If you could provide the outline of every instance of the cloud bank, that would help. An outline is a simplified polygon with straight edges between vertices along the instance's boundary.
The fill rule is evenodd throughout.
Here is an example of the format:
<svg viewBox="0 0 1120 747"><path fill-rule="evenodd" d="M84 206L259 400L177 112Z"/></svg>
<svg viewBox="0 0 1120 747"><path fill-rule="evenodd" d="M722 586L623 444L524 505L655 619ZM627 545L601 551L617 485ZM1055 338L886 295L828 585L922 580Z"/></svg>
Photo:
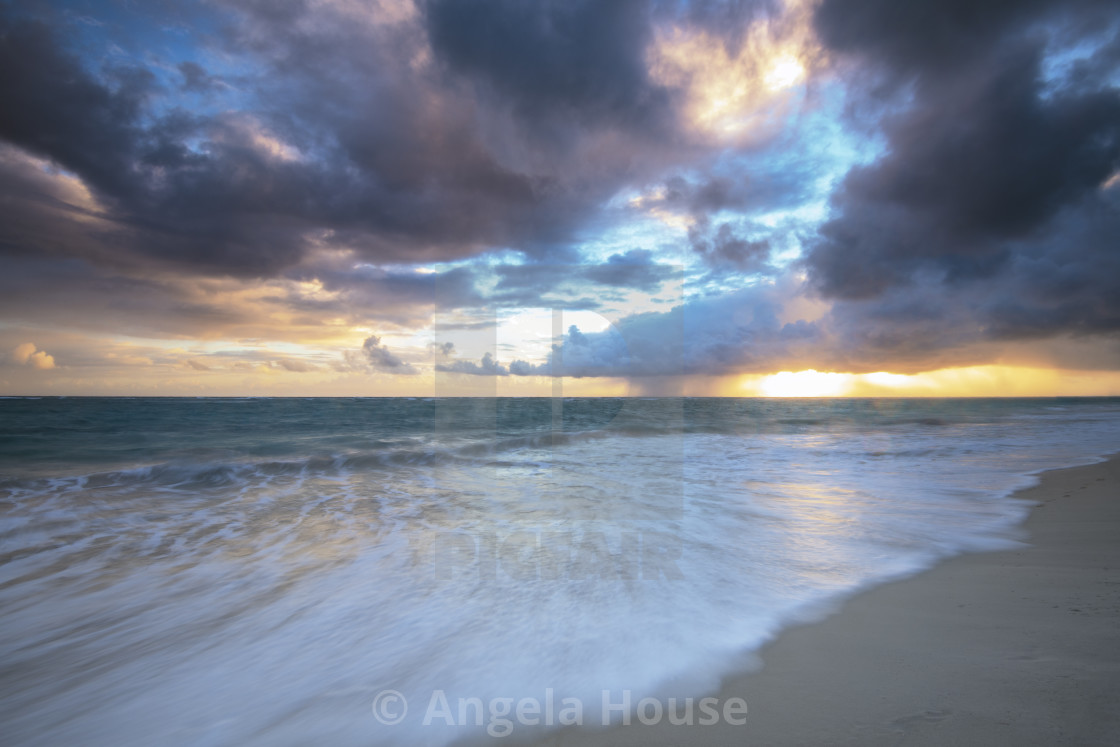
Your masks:
<svg viewBox="0 0 1120 747"><path fill-rule="evenodd" d="M1113 3L1092 0L729 2L399 0L266 3L224 0L199 6L105 7L92 19L58 6L0 4L0 304L13 366L46 372L55 358L23 340L63 341L66 369L93 371L111 344L138 369L171 367L204 376L233 370L200 343L219 340L237 349L247 370L303 375L432 375L618 377L727 376L783 370L913 371L1023 359L1073 367L1120 369L1120 16ZM535 309L598 312L614 321L607 331L569 330L556 350L524 333L535 354L504 350L461 358L425 349L436 317L463 336ZM127 354L121 338L150 342L175 354Z"/></svg>

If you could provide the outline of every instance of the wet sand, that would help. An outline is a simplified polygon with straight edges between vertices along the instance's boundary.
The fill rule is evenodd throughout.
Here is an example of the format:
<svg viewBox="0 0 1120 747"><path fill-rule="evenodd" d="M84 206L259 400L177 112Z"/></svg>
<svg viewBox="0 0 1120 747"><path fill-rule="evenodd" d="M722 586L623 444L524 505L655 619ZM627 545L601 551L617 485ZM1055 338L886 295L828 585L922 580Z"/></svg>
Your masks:
<svg viewBox="0 0 1120 747"><path fill-rule="evenodd" d="M746 700L750 712L744 725L683 726L634 724L599 730L569 730L552 734L539 743L549 745L971 745L1120 745L1120 457L1104 463L1044 473L1038 486L1019 492L1016 498L1037 504L1026 523L1027 541L1021 549L959 556L919 575L858 594L827 620L788 630L761 651L762 670L728 679L717 696L721 703L736 696Z"/></svg>

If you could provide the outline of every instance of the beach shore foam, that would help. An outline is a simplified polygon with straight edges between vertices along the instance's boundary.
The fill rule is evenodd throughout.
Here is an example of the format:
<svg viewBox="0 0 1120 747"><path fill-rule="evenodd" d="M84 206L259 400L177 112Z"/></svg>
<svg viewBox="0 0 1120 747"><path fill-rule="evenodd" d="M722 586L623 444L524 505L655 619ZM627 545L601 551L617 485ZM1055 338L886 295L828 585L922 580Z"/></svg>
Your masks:
<svg viewBox="0 0 1120 747"><path fill-rule="evenodd" d="M556 745L884 745L1113 745L1120 737L1120 549L1120 457L1104 463L1046 472L1038 485L1015 496L1036 505L1026 524L1028 545L1013 550L970 554L953 558L918 576L865 591L848 601L839 612L824 621L788 630L761 651L762 670L727 679L716 696L721 702L738 696L747 702L750 714L742 725L685 726L632 724L598 731L568 730L553 735L541 744Z"/></svg>

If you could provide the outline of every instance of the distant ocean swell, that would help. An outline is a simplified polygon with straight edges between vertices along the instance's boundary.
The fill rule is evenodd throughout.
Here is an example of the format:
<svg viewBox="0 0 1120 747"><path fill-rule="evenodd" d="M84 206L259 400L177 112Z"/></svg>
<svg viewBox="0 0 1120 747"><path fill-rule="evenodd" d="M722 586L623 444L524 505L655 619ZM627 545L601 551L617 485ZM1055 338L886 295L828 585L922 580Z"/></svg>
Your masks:
<svg viewBox="0 0 1120 747"><path fill-rule="evenodd" d="M596 704L603 690L685 697L702 695L790 622L815 615L860 588L914 572L959 552L1013 546L1028 507L1007 497L1043 469L1089 462L1120 448L1120 401L1113 399L1005 400L564 400L561 413L550 400L249 400L45 398L0 400L0 715L10 744L441 744L484 731L420 723L430 693L484 700L544 694ZM421 710L391 727L376 720L370 703L390 688Z"/></svg>

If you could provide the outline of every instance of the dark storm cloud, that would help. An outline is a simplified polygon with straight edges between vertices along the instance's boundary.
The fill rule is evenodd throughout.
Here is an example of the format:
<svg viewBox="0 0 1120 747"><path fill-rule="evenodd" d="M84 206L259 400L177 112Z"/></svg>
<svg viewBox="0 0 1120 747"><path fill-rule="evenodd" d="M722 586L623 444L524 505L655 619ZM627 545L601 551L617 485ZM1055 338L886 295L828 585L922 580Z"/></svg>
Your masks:
<svg viewBox="0 0 1120 747"><path fill-rule="evenodd" d="M113 245L121 259L147 257L213 271L266 274L298 257L301 214L327 182L321 170L283 164L275 166L249 145L242 123L229 118L204 119L174 110L147 122L147 103L154 94L154 78L148 70L122 66L95 77L59 46L59 41L42 21L4 20L0 53L0 92L6 104L0 117L0 137L75 174L92 188L113 226L87 241L57 247L68 254L90 257ZM193 137L202 140L198 151L184 144Z"/></svg>
<svg viewBox="0 0 1120 747"><path fill-rule="evenodd" d="M784 198L799 185L787 181L789 173L761 175L755 170L737 175L738 180L722 175L710 175L698 181L690 181L678 176L666 180L662 197L649 202L654 206L687 211L689 214L698 216L730 209L739 210L763 207L773 208L792 201Z"/></svg>
<svg viewBox="0 0 1120 747"><path fill-rule="evenodd" d="M773 271L768 262L772 250L786 243L801 227L795 218L779 229L752 221L752 216L792 209L821 197L811 186L820 179L821 164L818 159L794 154L765 152L730 158L695 176L673 175L639 197L636 208L643 211L686 217L691 221L687 234L689 247L704 261L715 275L744 274Z"/></svg>
<svg viewBox="0 0 1120 747"><path fill-rule="evenodd" d="M416 321L417 315L430 315L433 310L444 311L480 306L486 301L475 287L475 272L466 268L454 268L440 272L392 271L367 265L354 268L342 263L334 267L326 263L317 263L311 266L296 268L285 275L289 279L308 282L317 281L330 296L294 297L289 295L276 299L284 303L323 312L346 315L364 312L375 318L406 324Z"/></svg>
<svg viewBox="0 0 1120 747"><path fill-rule="evenodd" d="M798 293L796 278L778 276L774 285L760 285L730 293L695 298L666 312L624 316L603 332L585 333L573 326L563 340L558 370L571 377L611 376L635 378L698 375L726 375L812 369L860 373L888 370L905 373L1002 361L1065 367L1114 368L1120 364L1120 345L1090 344L1095 336L1120 326L1120 255L1114 247L1120 226L1120 203L1097 211L1092 221L1078 215L1074 225L1055 226L1070 254L1056 262L1047 242L1021 247L1005 272L992 279L973 277L947 287L937 282L919 282L892 287L874 299L837 301L829 311L814 321L784 321L784 309ZM511 375L551 375L555 353L540 365L509 364ZM1014 343L1031 340L1034 352L1028 355ZM469 373L488 373L475 365Z"/></svg>
<svg viewBox="0 0 1120 747"><path fill-rule="evenodd" d="M192 61L184 61L177 66L183 80L181 86L183 90L196 93L203 93L219 85L219 80L211 75L200 65Z"/></svg>
<svg viewBox="0 0 1120 747"><path fill-rule="evenodd" d="M708 33L735 56L753 19L780 22L773 2L423 1L415 15L366 4L218 0L171 36L152 17L165 12L161 3L132 29L122 5L108 23L83 29L43 5L0 4L0 308L6 320L145 335L317 338L344 324L379 329L423 326L442 312L450 329L480 324L468 311L523 306L599 309L636 291L654 294L679 273L644 249L627 249L595 263L576 250L639 212L692 219L687 245L731 295L696 297L667 313L630 315L602 334L570 330L562 351L566 374L652 376L772 370L781 366L865 370L984 362L983 345L1112 334L1120 328L1117 246L1120 186L1102 187L1120 166L1120 21L1113 2L823 0L814 18L835 70L858 71L852 109L888 113L876 124L886 146L878 160L852 170L833 194L831 218L805 246L810 285L835 306L813 322L784 322L783 301L797 286L778 261L811 230L792 209L817 200L835 162L825 159L830 131L791 123L781 137L735 146L708 141L682 121L690 89L666 89L647 74L648 45L668 19ZM373 338L338 364L352 369L406 372L413 367ZM444 360L442 370L479 375L533 375L548 365ZM519 264L463 266L462 259L519 255ZM609 200L645 190L628 208ZM810 90L822 64L807 63Z"/></svg>
<svg viewBox="0 0 1120 747"><path fill-rule="evenodd" d="M772 270L768 265L771 250L770 243L766 238L748 238L730 222L722 222L715 226L706 216L691 224L688 230L689 241L693 250L703 258L711 266L718 269L731 269L742 272L754 273Z"/></svg>
<svg viewBox="0 0 1120 747"><path fill-rule="evenodd" d="M116 334L149 337L163 335L186 338L215 330L252 326L255 322L251 310L234 304L227 298L199 295L188 285L158 278L137 278L116 274L80 259L23 256L6 258L0 278L0 315L8 322L40 323L67 329L87 331L110 329Z"/></svg>
<svg viewBox="0 0 1120 747"><path fill-rule="evenodd" d="M141 70L133 70L131 77L118 75L116 87L94 81L73 57L60 50L52 33L45 23L32 21L13 21L0 17L0 97L5 103L0 113L0 137L39 154L46 155L112 193L131 192L132 186L127 176L134 142L142 135L135 123L141 112L153 77Z"/></svg>
<svg viewBox="0 0 1120 747"><path fill-rule="evenodd" d="M673 16L716 35L722 35L737 39L753 21L764 15L777 15L781 5L777 0L691 0L685 4L675 0L660 0L656 5L660 14Z"/></svg>
<svg viewBox="0 0 1120 747"><path fill-rule="evenodd" d="M457 75L471 76L486 83L513 103L521 114L538 121L555 116L622 122L635 127L656 126L667 114L668 92L649 81L643 55L652 30L646 1L630 0L602 3L595 0L545 0L527 3L519 0L433 0L423 6L433 49Z"/></svg>
<svg viewBox="0 0 1120 747"><path fill-rule="evenodd" d="M822 41L834 51L861 56L886 64L894 71L904 73L956 73L972 66L976 58L989 52L993 46L1012 36L1018 36L1038 22L1071 20L1093 25L1114 20L1115 3L1110 0L987 0L983 2L968 0L914 0L908 3L889 0L823 0L815 14L815 26Z"/></svg>
<svg viewBox="0 0 1120 747"><path fill-rule="evenodd" d="M960 81L926 92L920 115L911 114L887 125L892 153L870 169L853 171L846 186L849 195L879 203L892 203L931 219L950 233L966 238L984 239L1021 236L1046 223L1061 207L1075 202L1100 185L1117 166L1120 153L1120 94L1111 89L1071 96L1060 91L1044 102L1038 94L1039 62L1038 49L1018 49L992 64L994 69L976 72L968 82ZM937 112L937 122L927 121L932 110Z"/></svg>
<svg viewBox="0 0 1120 747"><path fill-rule="evenodd" d="M612 255L603 263L531 263L516 265L498 265L493 268L498 280L490 300L503 305L528 306L541 305L543 294L551 292L566 296L586 292L589 284L622 290L629 289L652 293L657 291L663 283L679 274L679 268L656 262L650 250L632 249L625 252ZM566 302L560 302L556 305L575 308Z"/></svg>
<svg viewBox="0 0 1120 747"><path fill-rule="evenodd" d="M1014 243L998 272L964 277L946 285L939 276L919 274L908 283L891 286L872 299L839 301L817 326L827 335L838 370L870 371L885 368L898 371L915 371L948 366L987 363L1006 346L1023 341L1033 344L1046 364L1067 367L1120 366L1120 348L1115 343L1120 324L1120 256L1115 238L1120 234L1120 194L1112 190L1093 204L1062 213L1035 238ZM1081 344L1073 354L1045 354L1061 340Z"/></svg>
<svg viewBox="0 0 1120 747"><path fill-rule="evenodd" d="M307 340L336 335L340 320L348 326L388 325L411 328L429 323L434 311L444 312L485 303L474 289L472 274L463 269L429 274L361 268L351 275L329 269L306 275L307 285L298 274L243 288L237 281L184 278L176 274L132 276L79 259L28 255L8 257L0 274L0 316L9 322L42 323L75 330L92 331L111 329L114 333L145 337L169 336L181 338L221 336ZM274 314L285 320L278 329L272 320Z"/></svg>
<svg viewBox="0 0 1120 747"><path fill-rule="evenodd" d="M312 10L304 3L225 2L224 38L209 40L237 67L215 94L215 78L196 61L179 61L170 88L140 63L111 67L77 55L66 25L21 15L4 6L0 47L0 138L75 174L91 187L111 226L82 242L68 242L57 250L89 259L108 251L120 262L159 264L199 273L267 277L283 272L319 248L348 248L374 263L451 260L507 247L541 258L565 255L574 233L627 178L659 168L674 151L649 133L672 122L667 94L646 79L642 54L650 29L641 3L522 5L506 8L429 5L423 18L387 26L328 7ZM177 109L178 90L225 96L213 111ZM424 64L429 32L437 43L433 59L454 69ZM465 8L476 21L459 30L451 23ZM6 235L8 250L41 250ZM489 52L495 33L510 47ZM508 104L486 102L485 87Z"/></svg>
<svg viewBox="0 0 1120 747"><path fill-rule="evenodd" d="M731 293L697 297L666 312L625 315L604 332L584 333L573 326L563 340L559 368L566 377L617 376L635 378L692 375L714 375L812 368L859 373L887 370L906 373L1003 361L1064 367L1114 368L1120 364L1120 345L1101 343L1099 336L1120 330L1120 255L1115 238L1120 235L1120 188L1110 188L1091 203L1060 213L1035 237L1014 241L999 272L967 274L948 284L941 273L926 268L866 299L839 299L815 321L788 321L787 306L804 290L794 275L776 274L773 281ZM509 365L510 375L550 375L554 355L540 365ZM1029 354L1014 344L1030 340L1035 351ZM459 370L484 375L488 372L472 364Z"/></svg>
<svg viewBox="0 0 1120 747"><path fill-rule="evenodd" d="M998 339L1027 339L1064 334L1081 336L1120 332L1120 189L1113 187L1104 194L1059 216L1035 239L1015 247L1008 262L1008 269L996 279L997 293L976 294L981 300L981 318L987 325L986 333Z"/></svg>
<svg viewBox="0 0 1120 747"><path fill-rule="evenodd" d="M904 338L922 339L931 357L943 349L972 342L1120 331L1115 242L1116 189L1101 186L1120 168L1120 93L1115 86L1117 56L1109 45L1120 25L1114 4L1083 2L881 2L877 0L825 0L816 13L816 25L824 43L875 72L881 85L868 93L896 110L882 122L887 152L873 164L853 169L833 197L833 215L808 253L808 267L815 286L827 297L840 300L832 315L835 330L850 337L853 351L902 351ZM1047 60L1076 53L1081 58L1064 73Z"/></svg>
<svg viewBox="0 0 1120 747"><path fill-rule="evenodd" d="M649 292L655 292L663 282L678 273L673 267L655 262L651 250L633 249L623 253L611 255L605 263L586 266L583 271L583 276L589 281L597 284L619 288L629 288Z"/></svg>
<svg viewBox="0 0 1120 747"><path fill-rule="evenodd" d="M817 163L768 154L764 157L734 159L717 170L713 168L699 177L690 179L679 175L669 177L652 192L641 197L641 207L645 209L659 209L688 215L694 218L704 218L723 211L746 213L794 207L813 196L807 185L819 176Z"/></svg>

